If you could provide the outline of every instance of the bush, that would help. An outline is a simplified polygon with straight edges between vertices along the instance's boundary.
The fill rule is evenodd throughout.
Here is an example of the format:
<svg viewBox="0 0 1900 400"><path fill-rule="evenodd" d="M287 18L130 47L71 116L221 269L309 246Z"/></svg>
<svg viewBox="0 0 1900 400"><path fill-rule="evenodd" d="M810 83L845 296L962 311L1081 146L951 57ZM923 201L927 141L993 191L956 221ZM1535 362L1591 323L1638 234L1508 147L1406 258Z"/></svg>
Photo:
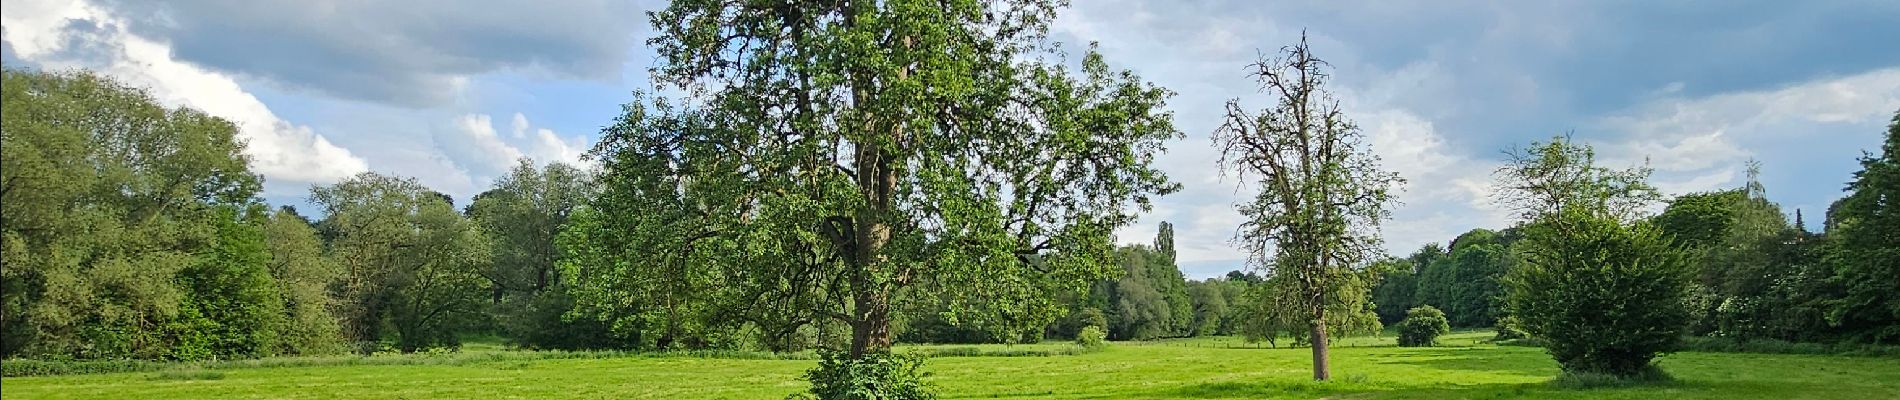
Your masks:
<svg viewBox="0 0 1900 400"><path fill-rule="evenodd" d="M818 366L807 372L806 377L812 383L811 394L820 400L916 400L935 399L936 395L922 379L925 374L920 371L925 357L912 354L897 354L886 351L866 353L857 359L850 358L848 353L823 351Z"/></svg>
<svg viewBox="0 0 1900 400"><path fill-rule="evenodd" d="M1106 345L1106 333L1102 327L1098 326L1085 326L1076 334L1076 343L1087 349L1095 349L1100 348Z"/></svg>
<svg viewBox="0 0 1900 400"><path fill-rule="evenodd" d="M1435 345L1437 337L1450 332L1450 327L1447 319L1443 312L1429 305L1425 305L1410 309L1405 318L1398 324L1398 344L1403 347L1412 347L1431 346Z"/></svg>
<svg viewBox="0 0 1900 400"><path fill-rule="evenodd" d="M1492 340L1495 342L1501 342L1514 340L1529 339L1529 334L1524 331L1521 326L1521 322L1514 316L1506 316L1501 317L1497 320L1494 326L1496 334Z"/></svg>
<svg viewBox="0 0 1900 400"><path fill-rule="evenodd" d="M1677 349L1689 316L1684 302L1689 282L1689 264L1681 251L1673 247L1658 230L1645 224L1625 225L1612 216L1572 209L1539 218L1524 228L1525 238L1520 243L1522 262L1507 275L1507 304L1527 333L1540 339L1565 372L1606 374L1628 377L1644 375L1657 355Z"/></svg>

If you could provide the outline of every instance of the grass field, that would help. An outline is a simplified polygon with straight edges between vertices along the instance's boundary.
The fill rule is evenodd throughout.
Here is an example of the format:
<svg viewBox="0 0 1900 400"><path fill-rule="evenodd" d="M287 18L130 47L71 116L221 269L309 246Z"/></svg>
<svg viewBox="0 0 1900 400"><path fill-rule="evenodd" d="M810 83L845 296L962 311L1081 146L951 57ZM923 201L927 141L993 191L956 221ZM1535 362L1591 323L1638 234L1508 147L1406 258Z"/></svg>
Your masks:
<svg viewBox="0 0 1900 400"><path fill-rule="evenodd" d="M1702 399L1900 399L1900 358L1687 352L1667 356L1660 365L1677 381L1627 388L1563 389L1547 384L1558 370L1540 348L1499 346L1478 343L1488 332L1453 334L1447 346L1431 348L1392 348L1390 338L1352 338L1334 349L1334 382L1310 382L1309 350L1302 348L1251 348L1233 339L1221 338L1114 344L1100 352L1040 357L934 357L926 367L943 398L1156 399L1303 399L1589 398L1630 399L1669 398ZM585 359L530 359L431 364L270 367L9 378L0 383L6 399L437 399L585 399L608 398L689 399L777 399L806 388L800 374L815 363L809 360L762 360L683 357L621 357ZM1061 349L1069 344L1039 344L1029 349ZM910 346L901 351L930 350L924 346Z"/></svg>

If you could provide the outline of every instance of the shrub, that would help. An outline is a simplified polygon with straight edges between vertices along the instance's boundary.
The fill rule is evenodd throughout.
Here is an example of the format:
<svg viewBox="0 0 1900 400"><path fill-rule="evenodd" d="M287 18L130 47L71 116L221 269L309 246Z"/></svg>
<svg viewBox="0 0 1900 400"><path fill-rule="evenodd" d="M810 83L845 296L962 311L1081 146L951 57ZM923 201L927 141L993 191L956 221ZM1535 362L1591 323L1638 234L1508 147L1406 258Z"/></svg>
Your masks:
<svg viewBox="0 0 1900 400"><path fill-rule="evenodd" d="M854 360L845 352L822 351L818 367L807 372L806 377L812 383L811 394L821 400L918 400L935 399L936 395L922 379L925 374L920 371L925 357L912 354L897 354L886 351L866 353Z"/></svg>
<svg viewBox="0 0 1900 400"><path fill-rule="evenodd" d="M1580 210L1564 210L1538 219L1524 228L1525 238L1520 243L1522 262L1507 275L1507 305L1527 333L1540 339L1565 372L1607 374L1633 378L1647 373L1655 356L1677 349L1689 315L1684 305L1689 281L1689 266L1682 252L1672 246L1658 230L1645 224L1625 225L1612 216Z"/></svg>
<svg viewBox="0 0 1900 400"><path fill-rule="evenodd" d="M1525 332L1521 326L1521 322L1514 316L1507 315L1499 318L1495 323L1494 327L1496 334L1492 340L1495 342L1526 339L1530 338L1529 334Z"/></svg>
<svg viewBox="0 0 1900 400"><path fill-rule="evenodd" d="M1405 318L1398 324L1398 344L1403 347L1412 347L1431 346L1435 345L1437 337L1450 332L1448 320L1443 312L1430 305L1425 305L1410 309Z"/></svg>
<svg viewBox="0 0 1900 400"><path fill-rule="evenodd" d="M1087 349L1095 349L1100 348L1106 345L1106 332L1101 326L1085 326L1076 334L1076 343Z"/></svg>

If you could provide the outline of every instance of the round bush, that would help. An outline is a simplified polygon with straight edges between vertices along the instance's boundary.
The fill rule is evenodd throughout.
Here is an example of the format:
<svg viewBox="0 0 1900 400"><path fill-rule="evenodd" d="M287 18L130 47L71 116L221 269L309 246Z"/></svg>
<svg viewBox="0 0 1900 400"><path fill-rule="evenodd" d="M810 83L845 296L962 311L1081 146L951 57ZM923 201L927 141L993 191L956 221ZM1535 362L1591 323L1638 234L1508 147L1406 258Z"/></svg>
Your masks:
<svg viewBox="0 0 1900 400"><path fill-rule="evenodd" d="M1579 211L1566 211L1540 218L1524 228L1524 239L1518 243L1523 261L1506 275L1508 309L1526 333L1545 342L1546 349L1567 373L1592 373L1631 377L1655 375L1650 363L1660 354L1675 350L1685 329L1689 314L1684 302L1690 278L1690 266L1682 252L1671 245L1658 230L1646 224L1627 225L1610 216Z"/></svg>
<svg viewBox="0 0 1900 400"><path fill-rule="evenodd" d="M1398 342L1401 347L1419 347L1436 345L1436 337L1451 332L1448 320L1443 312L1430 305L1423 305L1409 310L1406 316L1397 326L1399 334Z"/></svg>
<svg viewBox="0 0 1900 400"><path fill-rule="evenodd" d="M1090 325L1082 328L1076 335L1076 343L1085 348L1093 349L1102 347L1106 345L1106 332L1099 326Z"/></svg>

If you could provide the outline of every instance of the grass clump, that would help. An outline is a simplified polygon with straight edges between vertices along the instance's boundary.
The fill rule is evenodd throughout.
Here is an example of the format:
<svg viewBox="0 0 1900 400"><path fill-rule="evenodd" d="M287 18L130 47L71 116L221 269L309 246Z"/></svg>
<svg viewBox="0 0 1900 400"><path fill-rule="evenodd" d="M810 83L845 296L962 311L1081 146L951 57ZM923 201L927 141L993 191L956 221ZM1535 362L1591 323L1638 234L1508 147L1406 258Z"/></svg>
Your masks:
<svg viewBox="0 0 1900 400"><path fill-rule="evenodd" d="M1552 381L1551 385L1558 388L1571 389L1625 388L1639 386L1665 384L1674 382L1674 378L1652 364L1629 375L1621 375L1605 373L1577 371L1564 372Z"/></svg>
<svg viewBox="0 0 1900 400"><path fill-rule="evenodd" d="M149 377L148 380L159 381L169 380L176 381L222 380L225 376L223 372L208 370L195 369L191 370L183 370L161 371Z"/></svg>

